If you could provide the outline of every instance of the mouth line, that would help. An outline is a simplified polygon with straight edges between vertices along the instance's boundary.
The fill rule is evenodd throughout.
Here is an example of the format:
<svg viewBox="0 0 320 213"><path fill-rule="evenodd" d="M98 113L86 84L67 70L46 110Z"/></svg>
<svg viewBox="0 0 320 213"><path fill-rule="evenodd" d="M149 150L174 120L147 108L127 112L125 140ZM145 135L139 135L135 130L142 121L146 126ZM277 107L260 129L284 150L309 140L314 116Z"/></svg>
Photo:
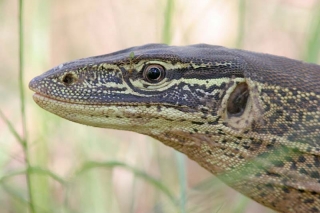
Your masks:
<svg viewBox="0 0 320 213"><path fill-rule="evenodd" d="M102 107L105 106L124 106L122 107L129 106L143 106L147 107L154 106L158 106L161 104L157 103L143 103L123 102L109 102L101 103L95 102L89 103L77 102L67 101L59 99L56 99L36 92L33 94L33 98L36 103L38 103L40 99L47 101L61 103L73 105L92 106ZM162 102L161 106L172 107L176 107L178 106L167 104L163 104ZM186 106L180 106L177 108L189 108Z"/></svg>
<svg viewBox="0 0 320 213"><path fill-rule="evenodd" d="M78 102L68 101L54 98L35 92L33 95L33 99L37 102L36 100L41 99L46 99L44 100L55 102L68 104L73 105L86 105L91 106L89 105L100 106L143 106L144 104L137 103L119 102L109 102L102 103L94 102L90 103ZM156 105L158 104L152 103L148 104L149 105Z"/></svg>

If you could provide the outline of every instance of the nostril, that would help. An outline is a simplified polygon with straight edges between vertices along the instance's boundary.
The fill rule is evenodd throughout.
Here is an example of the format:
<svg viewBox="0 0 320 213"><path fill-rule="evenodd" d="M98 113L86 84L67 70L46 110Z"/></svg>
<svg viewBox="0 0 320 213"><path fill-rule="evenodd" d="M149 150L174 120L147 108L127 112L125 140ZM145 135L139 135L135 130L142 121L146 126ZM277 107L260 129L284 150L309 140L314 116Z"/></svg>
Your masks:
<svg viewBox="0 0 320 213"><path fill-rule="evenodd" d="M78 78L77 77L74 73L67 73L69 74L65 74L62 78L62 82L67 86L68 86L76 82Z"/></svg>

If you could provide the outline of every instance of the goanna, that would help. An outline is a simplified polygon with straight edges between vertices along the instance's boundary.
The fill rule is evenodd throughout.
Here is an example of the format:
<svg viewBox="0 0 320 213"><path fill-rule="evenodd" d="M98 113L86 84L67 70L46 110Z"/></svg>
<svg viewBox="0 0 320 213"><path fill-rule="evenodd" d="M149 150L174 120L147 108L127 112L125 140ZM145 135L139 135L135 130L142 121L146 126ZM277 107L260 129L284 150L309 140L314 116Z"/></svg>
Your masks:
<svg viewBox="0 0 320 213"><path fill-rule="evenodd" d="M157 44L151 44L132 48L105 55L82 59L62 64L35 78L28 85L35 93L33 97L36 103L43 108L63 118L86 125L132 131L151 136L185 154L235 189L262 204L280 212L320 212L320 66L277 56L202 44L182 47Z"/></svg>

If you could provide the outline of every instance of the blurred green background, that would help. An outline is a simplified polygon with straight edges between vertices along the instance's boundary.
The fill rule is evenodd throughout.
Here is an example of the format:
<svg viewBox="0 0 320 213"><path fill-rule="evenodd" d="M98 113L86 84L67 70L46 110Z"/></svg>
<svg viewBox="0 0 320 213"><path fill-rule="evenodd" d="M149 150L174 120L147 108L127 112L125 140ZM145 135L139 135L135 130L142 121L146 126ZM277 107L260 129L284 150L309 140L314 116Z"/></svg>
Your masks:
<svg viewBox="0 0 320 213"><path fill-rule="evenodd" d="M88 127L62 119L43 110L32 101L32 92L28 90L27 85L32 78L61 63L79 58L108 53L129 47L150 43L166 43L174 45L185 45L199 43L205 43L274 54L316 63L320 61L319 53L320 45L320 0L206 0L197 1L175 0L136 1L114 0L23 0L23 28L22 35L24 40L23 63L23 83L19 82L19 1L11 0L0 0L0 108L2 117L0 124L0 213L14 212L109 213L179 212L183 213L232 212L274 212L235 192L192 161L157 141L145 136L128 132ZM21 115L21 101L19 85L25 90L26 134L24 134ZM20 135L21 142L11 133L15 131Z"/></svg>

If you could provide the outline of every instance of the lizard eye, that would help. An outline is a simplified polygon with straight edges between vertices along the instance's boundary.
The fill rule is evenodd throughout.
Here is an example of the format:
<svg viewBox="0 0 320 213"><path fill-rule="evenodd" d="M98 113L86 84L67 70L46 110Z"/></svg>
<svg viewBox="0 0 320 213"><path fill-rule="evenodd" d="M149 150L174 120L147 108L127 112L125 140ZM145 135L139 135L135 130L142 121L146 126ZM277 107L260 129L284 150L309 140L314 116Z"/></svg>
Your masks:
<svg viewBox="0 0 320 213"><path fill-rule="evenodd" d="M146 81L147 81L151 83L156 83L162 81L165 76L165 71L163 67L159 65L149 65L144 69L143 76Z"/></svg>

